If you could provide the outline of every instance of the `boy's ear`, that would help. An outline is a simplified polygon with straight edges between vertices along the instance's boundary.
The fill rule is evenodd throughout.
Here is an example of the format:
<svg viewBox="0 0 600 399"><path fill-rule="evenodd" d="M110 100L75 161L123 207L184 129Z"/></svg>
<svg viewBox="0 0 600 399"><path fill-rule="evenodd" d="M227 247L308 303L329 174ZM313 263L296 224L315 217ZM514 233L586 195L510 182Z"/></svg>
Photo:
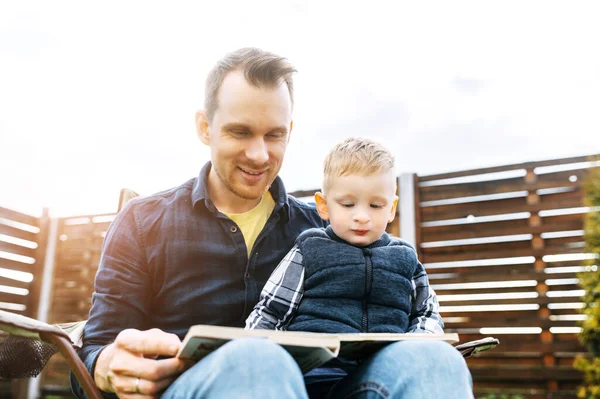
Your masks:
<svg viewBox="0 0 600 399"><path fill-rule="evenodd" d="M206 145L210 145L210 140L209 125L207 116L205 111L201 110L196 112L195 118L196 128L196 132L201 141Z"/></svg>
<svg viewBox="0 0 600 399"><path fill-rule="evenodd" d="M320 192L316 192L314 196L315 201L317 210L320 216L323 220L329 220L329 215L328 211L327 204L324 194Z"/></svg>
<svg viewBox="0 0 600 399"><path fill-rule="evenodd" d="M394 219L396 215L396 211L398 200L398 196L395 196L393 203L393 204L390 215L388 221L388 223L391 223Z"/></svg>

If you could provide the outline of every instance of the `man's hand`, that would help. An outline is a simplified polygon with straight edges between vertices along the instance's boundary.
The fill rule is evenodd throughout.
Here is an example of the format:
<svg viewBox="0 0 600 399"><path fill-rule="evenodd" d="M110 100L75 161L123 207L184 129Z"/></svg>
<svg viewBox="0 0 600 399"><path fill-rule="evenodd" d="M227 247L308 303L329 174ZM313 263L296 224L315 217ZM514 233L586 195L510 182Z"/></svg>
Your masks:
<svg viewBox="0 0 600 399"><path fill-rule="evenodd" d="M174 357L181 346L181 340L174 334L170 334L158 329L143 331L129 329L121 332L113 343L107 346L98 357L94 374L94 379L99 389L105 392L114 392L121 398L158 398L164 389L170 385L190 364L190 363ZM155 360L158 356L170 356L166 359Z"/></svg>

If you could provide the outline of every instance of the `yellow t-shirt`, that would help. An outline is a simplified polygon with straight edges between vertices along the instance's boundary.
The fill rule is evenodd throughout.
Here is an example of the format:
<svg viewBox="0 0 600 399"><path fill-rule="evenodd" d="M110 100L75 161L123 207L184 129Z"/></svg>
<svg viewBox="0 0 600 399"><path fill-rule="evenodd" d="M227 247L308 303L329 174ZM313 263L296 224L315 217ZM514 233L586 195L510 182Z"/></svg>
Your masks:
<svg viewBox="0 0 600 399"><path fill-rule="evenodd" d="M243 235L247 248L248 258L250 255L254 244L257 238L271 214L275 206L275 203L269 191L267 191L257 206L249 211L239 214L223 213L238 225Z"/></svg>

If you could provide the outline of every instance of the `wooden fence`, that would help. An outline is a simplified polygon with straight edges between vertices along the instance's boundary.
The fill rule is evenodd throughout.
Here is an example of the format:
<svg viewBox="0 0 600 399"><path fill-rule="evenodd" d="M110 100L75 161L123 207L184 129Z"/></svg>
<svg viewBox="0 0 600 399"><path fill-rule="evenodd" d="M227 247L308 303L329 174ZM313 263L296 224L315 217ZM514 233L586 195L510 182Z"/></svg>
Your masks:
<svg viewBox="0 0 600 399"><path fill-rule="evenodd" d="M499 337L501 346L469 361L476 392L484 392L491 388L502 388L502 393L513 392L532 398L574 397L574 389L582 377L572 366L574 356L584 351L577 339L580 301L577 273L593 269L584 266L583 215L589 210L583 207L583 186L590 167L598 166L588 156L419 177L416 189L417 241L421 259L428 271L431 283L438 295L447 332L459 332L462 341L490 335Z"/></svg>
<svg viewBox="0 0 600 399"><path fill-rule="evenodd" d="M468 361L473 377L476 396L480 397L490 392L517 393L526 398L573 398L575 389L582 377L572 366L574 355L584 352L576 337L581 295L577 285L577 273L592 268L583 266L583 215L589 210L583 207L583 182L593 164L589 156L426 176L413 176L413 189L416 245L438 296L447 331L460 333L461 342L494 335L500 339L501 346ZM82 216L58 219L57 240L48 321L52 323L80 320L87 317L103 237L115 214ZM42 394L67 393L67 366L59 357L54 357L40 379ZM37 260L41 250L11 249ZM20 214L18 219L38 228L43 222ZM19 232L21 237L37 243L40 235ZM391 234L400 234L398 218L388 229ZM37 261L33 265L17 265L30 272L41 263ZM316 189L293 193L300 197L312 195ZM15 264L0 258L1 265L15 268ZM0 217L10 211L0 209Z"/></svg>
<svg viewBox="0 0 600 399"><path fill-rule="evenodd" d="M83 320L87 319L92 297L94 277L98 266L103 239L110 222L114 219L115 214L103 214L72 217L58 219L57 238L51 296L50 301L52 305L49 311L48 317L49 323L57 323ZM67 387L69 369L65 361L59 356L53 356L42 374L40 387L43 394L63 394L69 391Z"/></svg>
<svg viewBox="0 0 600 399"><path fill-rule="evenodd" d="M38 317L38 305L47 241L48 213L45 209L41 218L35 217L0 207L0 309L32 317ZM6 396L11 391L16 397L27 390L27 381L20 380L11 382L0 380L0 396ZM4 339L6 335L0 334L0 340Z"/></svg>

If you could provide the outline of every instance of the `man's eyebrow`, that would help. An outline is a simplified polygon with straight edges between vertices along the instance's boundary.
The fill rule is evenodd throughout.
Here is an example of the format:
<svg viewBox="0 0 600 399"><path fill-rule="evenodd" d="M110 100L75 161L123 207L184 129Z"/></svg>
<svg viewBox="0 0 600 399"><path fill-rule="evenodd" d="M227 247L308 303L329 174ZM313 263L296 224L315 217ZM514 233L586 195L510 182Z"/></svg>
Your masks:
<svg viewBox="0 0 600 399"><path fill-rule="evenodd" d="M250 130L250 127L247 125L243 123L235 122L231 122L233 123L228 123L221 126L222 130L228 130L245 129Z"/></svg>
<svg viewBox="0 0 600 399"><path fill-rule="evenodd" d="M274 132L277 131L287 133L288 131L288 127L284 125L280 125L282 126L277 126L271 129L270 131Z"/></svg>
<svg viewBox="0 0 600 399"><path fill-rule="evenodd" d="M221 129L224 130L252 130L250 126L246 124L239 122L233 122L222 125ZM282 126L277 126L273 128L269 129L269 132L279 132L287 134L288 132L288 128L284 125L280 125Z"/></svg>

